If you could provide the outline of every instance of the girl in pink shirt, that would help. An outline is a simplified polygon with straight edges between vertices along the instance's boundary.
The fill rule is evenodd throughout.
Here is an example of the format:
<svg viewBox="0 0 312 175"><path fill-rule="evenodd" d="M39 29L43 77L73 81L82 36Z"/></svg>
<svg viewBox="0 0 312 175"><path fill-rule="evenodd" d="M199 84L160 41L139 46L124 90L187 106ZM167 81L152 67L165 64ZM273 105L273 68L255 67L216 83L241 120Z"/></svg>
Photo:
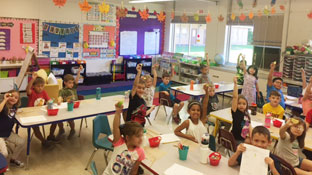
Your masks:
<svg viewBox="0 0 312 175"><path fill-rule="evenodd" d="M312 77L311 75L309 83L304 94L302 101L302 107L304 116L306 116L308 112L308 111L312 109L312 90L311 92L312 84Z"/></svg>

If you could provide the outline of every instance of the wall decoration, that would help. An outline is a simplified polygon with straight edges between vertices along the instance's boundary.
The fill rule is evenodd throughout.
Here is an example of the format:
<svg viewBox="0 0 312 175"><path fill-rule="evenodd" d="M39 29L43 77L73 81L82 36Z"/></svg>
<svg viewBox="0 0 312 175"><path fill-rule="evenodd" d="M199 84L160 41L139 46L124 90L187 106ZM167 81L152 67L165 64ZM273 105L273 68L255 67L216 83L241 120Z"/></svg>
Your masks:
<svg viewBox="0 0 312 175"><path fill-rule="evenodd" d="M164 22L166 18L166 16L164 12L162 10L160 13L156 15L159 22Z"/></svg>
<svg viewBox="0 0 312 175"><path fill-rule="evenodd" d="M155 15L157 15L157 11L155 9L153 13Z"/></svg>
<svg viewBox="0 0 312 175"><path fill-rule="evenodd" d="M128 13L128 12L127 8L121 8L117 7L117 10L116 14L117 18L125 18Z"/></svg>
<svg viewBox="0 0 312 175"><path fill-rule="evenodd" d="M132 7L132 11L135 11L136 9L133 5Z"/></svg>
<svg viewBox="0 0 312 175"><path fill-rule="evenodd" d="M239 18L241 21L245 21L246 17L244 13L240 13L242 14L239 16Z"/></svg>
<svg viewBox="0 0 312 175"><path fill-rule="evenodd" d="M223 22L224 20L224 16L223 18L222 14L218 16L218 20L219 22Z"/></svg>
<svg viewBox="0 0 312 175"><path fill-rule="evenodd" d="M0 37L1 42L0 47L2 47L0 52L1 58L4 57L8 59L13 57L20 58L24 59L26 55L25 49L28 45L29 46L35 49L33 53L37 53L38 47L38 27L39 21L36 19L32 19L12 18L8 18L0 17L0 29L2 32L5 31L6 35ZM5 42L2 41L5 40Z"/></svg>
<svg viewBox="0 0 312 175"><path fill-rule="evenodd" d="M49 52L51 47L51 42L49 41L43 41L42 44L42 51L46 51Z"/></svg>
<svg viewBox="0 0 312 175"><path fill-rule="evenodd" d="M264 15L268 15L267 16L271 13L270 12L267 6L266 5L263 11Z"/></svg>
<svg viewBox="0 0 312 175"><path fill-rule="evenodd" d="M110 5L105 3L106 2L102 2L102 4L98 5L99 11L104 14L107 14L110 10Z"/></svg>
<svg viewBox="0 0 312 175"><path fill-rule="evenodd" d="M59 8L64 6L65 5L67 0L53 0L53 1L56 7L57 5Z"/></svg>
<svg viewBox="0 0 312 175"><path fill-rule="evenodd" d="M285 10L285 6L284 5L280 5L280 10L284 11Z"/></svg>
<svg viewBox="0 0 312 175"><path fill-rule="evenodd" d="M160 35L159 29L154 30L156 31L150 32L145 32L144 39L144 54L148 55L151 54L158 54L159 52Z"/></svg>
<svg viewBox="0 0 312 175"><path fill-rule="evenodd" d="M0 51L9 50L10 50L10 31L11 33L10 29L0 29Z"/></svg>
<svg viewBox="0 0 312 175"><path fill-rule="evenodd" d="M193 17L194 21L197 21L195 22L199 21L199 14L197 13L195 13Z"/></svg>
<svg viewBox="0 0 312 175"><path fill-rule="evenodd" d="M121 32L120 33L120 55L137 55L137 38L138 33L135 31L123 31Z"/></svg>
<svg viewBox="0 0 312 175"><path fill-rule="evenodd" d="M110 4L109 7L110 5L110 9L108 13L102 13L101 16L101 22L104 22L106 26L107 25L114 26L116 25L116 9L115 5Z"/></svg>
<svg viewBox="0 0 312 175"><path fill-rule="evenodd" d="M89 3L89 4L92 8L87 12L86 16L88 21L98 21L100 20L101 12L99 10L99 4L97 3Z"/></svg>
<svg viewBox="0 0 312 175"><path fill-rule="evenodd" d="M231 16L231 20L234 21L235 21L236 17L234 13L232 13Z"/></svg>
<svg viewBox="0 0 312 175"><path fill-rule="evenodd" d="M189 19L187 15L185 14L187 13L183 13L182 17L181 15L181 20L183 23L187 23Z"/></svg>
<svg viewBox="0 0 312 175"><path fill-rule="evenodd" d="M142 11L139 11L139 14L142 20L145 21L147 20L149 16L148 9L146 9Z"/></svg>
<svg viewBox="0 0 312 175"><path fill-rule="evenodd" d="M310 19L312 19L312 11L309 11L311 12L307 14L307 17Z"/></svg>
<svg viewBox="0 0 312 175"><path fill-rule="evenodd" d="M254 9L257 5L257 0L253 0L253 4L252 6Z"/></svg>
<svg viewBox="0 0 312 175"><path fill-rule="evenodd" d="M41 50L43 54L45 54L51 57L52 58L66 58L66 53L68 49L73 49L74 45L74 43L79 43L79 32L80 28L78 24L71 24L55 23L51 23L43 22L42 24L43 28L42 33L42 43L46 43L50 42L50 51L42 48ZM79 56L79 51L75 52L73 52L73 58L78 58Z"/></svg>
<svg viewBox="0 0 312 175"><path fill-rule="evenodd" d="M275 7L272 7L271 10L271 14L276 14L276 11Z"/></svg>
<svg viewBox="0 0 312 175"><path fill-rule="evenodd" d="M258 17L262 17L262 11L260 10L258 10L257 15Z"/></svg>
<svg viewBox="0 0 312 175"><path fill-rule="evenodd" d="M90 5L89 4L87 1L88 0L84 0L84 2L83 3L79 2L79 6L82 12L86 12L91 11L89 10L93 7Z"/></svg>
<svg viewBox="0 0 312 175"><path fill-rule="evenodd" d="M173 9L171 12L171 20L173 20L175 16L175 13Z"/></svg>
<svg viewBox="0 0 312 175"><path fill-rule="evenodd" d="M238 6L242 9L243 8L243 4L242 0L237 0Z"/></svg>
<svg viewBox="0 0 312 175"><path fill-rule="evenodd" d="M205 17L206 23L210 23L212 20L210 13L207 13L209 14Z"/></svg>

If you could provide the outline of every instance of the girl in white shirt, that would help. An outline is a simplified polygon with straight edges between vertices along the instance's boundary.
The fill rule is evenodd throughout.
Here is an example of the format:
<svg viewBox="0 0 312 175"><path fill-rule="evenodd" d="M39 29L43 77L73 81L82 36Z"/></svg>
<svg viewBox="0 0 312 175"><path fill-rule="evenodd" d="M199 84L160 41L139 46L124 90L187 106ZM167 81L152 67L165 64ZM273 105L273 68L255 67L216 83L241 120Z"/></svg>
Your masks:
<svg viewBox="0 0 312 175"><path fill-rule="evenodd" d="M142 76L142 78L145 82L146 86L145 91L143 97L144 101L145 100L147 108L147 110L152 109L150 108L154 109L156 107L153 104L154 96L157 83L157 73L156 69L158 66L156 63L154 66L153 64L152 70L153 74L153 78L149 75Z"/></svg>
<svg viewBox="0 0 312 175"><path fill-rule="evenodd" d="M189 119L184 121L184 122L175 129L174 133L178 136L191 140L198 143L200 141L203 134L208 132L206 126L205 128L205 124L207 121L207 115L206 117L207 111L207 107L209 98L209 94L208 94L210 86L204 86L204 89L206 93L203 102L203 107L200 102L196 101L191 101L188 105L188 112L190 115ZM181 131L183 130L186 129L186 134L182 133Z"/></svg>

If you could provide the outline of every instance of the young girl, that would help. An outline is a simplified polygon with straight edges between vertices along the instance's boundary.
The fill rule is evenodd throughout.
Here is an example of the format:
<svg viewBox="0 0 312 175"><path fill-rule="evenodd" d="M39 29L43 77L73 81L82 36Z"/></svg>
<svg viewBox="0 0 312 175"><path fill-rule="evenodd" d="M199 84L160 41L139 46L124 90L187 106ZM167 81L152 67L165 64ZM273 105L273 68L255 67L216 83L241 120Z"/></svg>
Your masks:
<svg viewBox="0 0 312 175"><path fill-rule="evenodd" d="M26 145L25 140L16 134L12 132L12 129L15 123L15 115L18 107L20 103L20 99L19 92L14 90L10 91L4 95L4 99L0 104L0 152L5 156L3 157L8 157L8 149L12 150L13 153L10 160L10 163L16 165L14 166L23 167L24 165L22 162L17 159L22 151L23 151Z"/></svg>
<svg viewBox="0 0 312 175"><path fill-rule="evenodd" d="M253 104L251 103L256 103L256 96L257 94L259 98L260 97L259 88L257 79L258 79L257 75L258 71L257 67L253 66L254 65L249 66L247 70L246 69L245 60L245 56L243 56L243 64L244 80L242 91L242 95L247 99L249 105Z"/></svg>
<svg viewBox="0 0 312 175"><path fill-rule="evenodd" d="M142 126L138 123L133 121L126 122L124 126L120 129L120 119L123 108L123 106L119 106L118 103L114 106L116 107L116 111L113 123L113 134L114 138L113 141L114 150L110 161L103 174L104 175L117 175L128 174L126 175L134 174L138 174L139 165L141 161L145 159L144 149L139 147L142 144L143 130Z"/></svg>
<svg viewBox="0 0 312 175"><path fill-rule="evenodd" d="M149 75L142 76L142 77L145 81L146 86L145 89L144 93L143 98L145 101L147 108L147 110L152 109L156 108L155 107L153 104L154 96L157 83L157 73L156 68L159 66L157 65L153 65L152 69L154 78L153 78Z"/></svg>
<svg viewBox="0 0 312 175"><path fill-rule="evenodd" d="M246 64L246 61L244 60L240 60L240 58L242 55L242 54L241 52L238 56L236 70L237 68L237 72L236 75L238 78L238 85L243 85L244 81L244 77L243 64L247 65Z"/></svg>
<svg viewBox="0 0 312 175"><path fill-rule="evenodd" d="M188 105L188 112L190 115L189 119L185 121L175 129L174 133L178 136L191 140L197 143L200 142L201 138L203 134L208 132L206 127L204 125L207 121L207 116L206 118L207 112L207 106L209 98L209 88L208 86L204 86L204 91L205 89L206 94L203 101L203 106L197 101L191 101ZM186 129L186 134L182 133L181 131L183 130Z"/></svg>
<svg viewBox="0 0 312 175"><path fill-rule="evenodd" d="M234 137L238 143L239 144L244 142L249 143L250 141L249 137L252 130L250 117L248 111L248 102L246 98L242 95L238 95L237 81L237 77L234 77L234 84L233 97L231 110L233 122L232 120L232 131L231 131Z"/></svg>
<svg viewBox="0 0 312 175"><path fill-rule="evenodd" d="M305 91L302 101L302 103L303 114L306 118L308 111L310 111L312 108L312 89L311 91L312 85L312 77L311 75L308 86L306 87Z"/></svg>
<svg viewBox="0 0 312 175"><path fill-rule="evenodd" d="M295 118L289 119L286 123L286 124L281 127L279 132L280 136L276 149L275 154L279 156L292 165L298 175L302 175L311 174L312 168L312 161L299 157L298 152L298 150L303 148L304 146L304 142L307 128L306 127L305 123L302 119L298 117L293 117Z"/></svg>

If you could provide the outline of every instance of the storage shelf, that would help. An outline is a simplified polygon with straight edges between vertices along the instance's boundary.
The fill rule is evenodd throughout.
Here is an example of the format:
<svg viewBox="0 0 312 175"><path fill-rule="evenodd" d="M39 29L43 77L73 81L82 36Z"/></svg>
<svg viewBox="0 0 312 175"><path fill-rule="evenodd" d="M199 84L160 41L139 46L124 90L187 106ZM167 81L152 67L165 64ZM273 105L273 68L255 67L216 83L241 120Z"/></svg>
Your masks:
<svg viewBox="0 0 312 175"><path fill-rule="evenodd" d="M19 68L24 64L22 63L17 63L13 64L0 64L0 69L8 69L15 68Z"/></svg>
<svg viewBox="0 0 312 175"><path fill-rule="evenodd" d="M189 73L181 72L181 73L186 75L198 77L198 75L191 74Z"/></svg>
<svg viewBox="0 0 312 175"><path fill-rule="evenodd" d="M182 62L179 63L182 64L196 67L200 67L200 66L196 64L193 64Z"/></svg>

